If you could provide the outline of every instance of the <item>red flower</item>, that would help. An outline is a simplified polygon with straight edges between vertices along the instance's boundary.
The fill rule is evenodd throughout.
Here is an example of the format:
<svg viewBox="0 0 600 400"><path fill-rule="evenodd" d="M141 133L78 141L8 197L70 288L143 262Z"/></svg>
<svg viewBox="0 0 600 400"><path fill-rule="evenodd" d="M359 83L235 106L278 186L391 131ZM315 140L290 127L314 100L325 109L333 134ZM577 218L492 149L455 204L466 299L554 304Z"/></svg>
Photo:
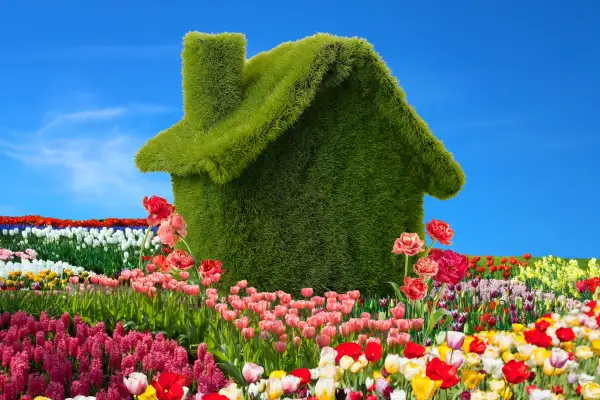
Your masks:
<svg viewBox="0 0 600 400"><path fill-rule="evenodd" d="M411 359L418 358L422 357L425 354L426 348L420 345L413 342L409 342L405 347L404 352L404 357Z"/></svg>
<svg viewBox="0 0 600 400"><path fill-rule="evenodd" d="M181 250L177 250L167 256L166 260L169 265L175 269L186 270L190 268L194 265L194 261L191 255L186 252L187 251Z"/></svg>
<svg viewBox="0 0 600 400"><path fill-rule="evenodd" d="M457 375L457 368L454 367L445 363L438 358L434 358L427 364L426 369L426 376L431 379L434 380L442 381L441 389L447 389L455 385L461 380Z"/></svg>
<svg viewBox="0 0 600 400"><path fill-rule="evenodd" d="M336 363L338 363L341 358L346 355L352 357L356 362L362 353L362 349L360 345L356 343L350 342L346 342L337 346L334 350L337 350Z"/></svg>
<svg viewBox="0 0 600 400"><path fill-rule="evenodd" d="M426 294L428 289L427 285L423 279L418 278L404 277L404 286L400 287L400 291L406 294L407 297L411 300L420 300L424 298Z"/></svg>
<svg viewBox="0 0 600 400"><path fill-rule="evenodd" d="M222 274L222 267L223 263L219 260L215 260L209 259L211 260L202 260L200 264L199 272L201 273L203 277L210 277L216 274Z"/></svg>
<svg viewBox="0 0 600 400"><path fill-rule="evenodd" d="M527 343L535 345L539 347L545 348L549 347L552 343L552 338L545 333L538 330L529 330L524 332L524 336Z"/></svg>
<svg viewBox="0 0 600 400"><path fill-rule="evenodd" d="M230 399L226 396L216 393L213 393L209 394L205 394L202 396L202 400L228 400Z"/></svg>
<svg viewBox="0 0 600 400"><path fill-rule="evenodd" d="M170 204L163 198L154 195L149 198L144 196L143 203L144 208L148 211L149 215L147 218L148 225L155 226L159 225L162 221L168 218L174 211L174 207Z"/></svg>
<svg viewBox="0 0 600 400"><path fill-rule="evenodd" d="M476 337L475 337L473 341L469 344L469 352L477 354L484 354L487 346L486 345L482 340Z"/></svg>
<svg viewBox="0 0 600 400"><path fill-rule="evenodd" d="M503 366L502 371L506 379L506 381L512 384L517 384L521 383L525 381L529 378L530 372L527 366L524 362L513 360L511 360Z"/></svg>
<svg viewBox="0 0 600 400"><path fill-rule="evenodd" d="M595 294L596 290L600 285L600 277L594 277L586 280L586 285L588 289L591 293L592 295Z"/></svg>
<svg viewBox="0 0 600 400"><path fill-rule="evenodd" d="M437 241L442 244L447 245L453 244L449 241L453 238L454 232L447 223L436 219L432 219L431 221L426 224L426 232L430 237L433 240Z"/></svg>
<svg viewBox="0 0 600 400"><path fill-rule="evenodd" d="M468 260L466 256L457 253L451 250L446 250L442 252L430 253L429 257L438 262L438 273L432 278L438 282L456 285L463 279L466 274L468 265Z"/></svg>
<svg viewBox="0 0 600 400"><path fill-rule="evenodd" d="M562 342L567 342L575 340L576 337L574 331L570 328L564 328L564 327L556 330L556 335L558 339Z"/></svg>
<svg viewBox="0 0 600 400"><path fill-rule="evenodd" d="M151 384L156 389L156 395L158 400L181 400L184 394L183 386L185 385L185 378L183 375L179 375L169 372L162 372L157 380L153 380Z"/></svg>
<svg viewBox="0 0 600 400"><path fill-rule="evenodd" d="M349 400L361 400L363 396L363 393L361 392L351 392L349 396Z"/></svg>
<svg viewBox="0 0 600 400"><path fill-rule="evenodd" d="M382 347L379 343L373 341L369 342L368 342L365 348L365 355L366 359L370 362L376 362L380 360L382 356Z"/></svg>
<svg viewBox="0 0 600 400"><path fill-rule="evenodd" d="M588 289L587 280L583 280L576 282L576 289L579 293L583 293L587 291Z"/></svg>
<svg viewBox="0 0 600 400"><path fill-rule="evenodd" d="M289 374L297 377L301 380L301 384L308 384L311 380L311 373L309 369L305 368L299 368L294 370Z"/></svg>
<svg viewBox="0 0 600 400"><path fill-rule="evenodd" d="M564 390L563 389L560 385L557 385L552 387L552 393L559 394L564 394Z"/></svg>
<svg viewBox="0 0 600 400"><path fill-rule="evenodd" d="M545 332L550 325L550 324L547 320L543 319L541 320L540 320L535 323L535 327L538 331Z"/></svg>
<svg viewBox="0 0 600 400"><path fill-rule="evenodd" d="M531 254L527 253L523 256L525 260L527 260L531 259Z"/></svg>

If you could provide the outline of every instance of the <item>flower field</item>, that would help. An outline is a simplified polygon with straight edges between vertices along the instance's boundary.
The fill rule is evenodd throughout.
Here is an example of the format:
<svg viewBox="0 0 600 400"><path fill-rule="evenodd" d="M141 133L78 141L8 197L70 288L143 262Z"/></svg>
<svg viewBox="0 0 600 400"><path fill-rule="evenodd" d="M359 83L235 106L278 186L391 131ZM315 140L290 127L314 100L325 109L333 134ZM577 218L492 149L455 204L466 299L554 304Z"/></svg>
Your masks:
<svg viewBox="0 0 600 400"><path fill-rule="evenodd" d="M391 282L389 295L379 298L364 298L359 291L318 293L308 286L297 293L263 292L253 286L261 283L242 281L229 288L219 283L229 267L214 259L195 260L186 244L186 222L166 200L154 196L142 202L149 215L145 220L66 221L38 217L0 218L0 399L181 399L216 400L305 398L322 400L343 399L600 399L600 304L595 302L600 284L600 264L595 260L565 260L551 256L535 259L528 255L517 257L465 256L450 249L453 231L444 221L431 220L426 228L429 244L416 234L403 232L389 249L404 262L404 277L396 283ZM414 265L408 259L416 255L421 256Z"/></svg>

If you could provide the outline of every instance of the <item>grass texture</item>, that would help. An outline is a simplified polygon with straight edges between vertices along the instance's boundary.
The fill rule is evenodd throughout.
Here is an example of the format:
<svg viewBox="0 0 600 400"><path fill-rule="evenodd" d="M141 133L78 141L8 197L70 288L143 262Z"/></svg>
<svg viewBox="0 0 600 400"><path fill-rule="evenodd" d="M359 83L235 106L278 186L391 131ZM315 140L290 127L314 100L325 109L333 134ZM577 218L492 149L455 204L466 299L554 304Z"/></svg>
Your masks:
<svg viewBox="0 0 600 400"><path fill-rule="evenodd" d="M183 53L184 119L146 143L136 156L137 167L143 171L165 171L171 173L177 210L188 220L189 242L196 258L220 258L230 270L224 277L227 283L240 279L248 279L264 290L297 290L305 286L336 290L356 288L370 294L386 292L388 280L401 280L403 260L390 253L394 240L403 231L423 233L423 200L426 193L440 199L446 199L456 195L464 183L464 174L451 155L431 133L425 123L406 102L404 93L370 44L363 40L319 34L296 42L286 43L241 63L245 56L244 37L235 34L209 35L193 32L185 36Z"/></svg>

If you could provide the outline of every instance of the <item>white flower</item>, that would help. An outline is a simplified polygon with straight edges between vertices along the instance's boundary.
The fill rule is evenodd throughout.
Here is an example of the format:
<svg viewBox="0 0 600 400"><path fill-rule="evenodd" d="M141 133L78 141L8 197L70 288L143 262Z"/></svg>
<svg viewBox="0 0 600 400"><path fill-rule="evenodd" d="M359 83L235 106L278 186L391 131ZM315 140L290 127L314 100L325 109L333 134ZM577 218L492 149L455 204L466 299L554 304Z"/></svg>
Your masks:
<svg viewBox="0 0 600 400"><path fill-rule="evenodd" d="M552 397L552 392L549 390L534 389L530 392L529 399L530 400L550 400Z"/></svg>
<svg viewBox="0 0 600 400"><path fill-rule="evenodd" d="M390 395L390 400L406 400L406 394L404 390L400 390L396 389Z"/></svg>
<svg viewBox="0 0 600 400"><path fill-rule="evenodd" d="M595 379L593 376L585 374L586 373L582 373L578 375L578 384L582 386L589 382L591 382L595 380Z"/></svg>

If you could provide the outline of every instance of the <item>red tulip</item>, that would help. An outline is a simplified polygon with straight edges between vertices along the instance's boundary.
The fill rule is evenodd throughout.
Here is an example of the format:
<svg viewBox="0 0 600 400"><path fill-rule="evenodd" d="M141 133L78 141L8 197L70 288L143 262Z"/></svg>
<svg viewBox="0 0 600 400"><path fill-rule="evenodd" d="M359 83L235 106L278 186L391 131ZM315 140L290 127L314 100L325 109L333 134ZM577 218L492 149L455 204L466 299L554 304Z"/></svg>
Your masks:
<svg viewBox="0 0 600 400"><path fill-rule="evenodd" d="M570 328L564 328L564 327L556 330L556 335L558 339L562 342L567 342L575 340L576 337L574 331Z"/></svg>
<svg viewBox="0 0 600 400"><path fill-rule="evenodd" d="M549 347L552 343L552 338L547 334L536 329L537 330L529 330L524 332L524 336L527 343L536 345L536 346L545 348Z"/></svg>
<svg viewBox="0 0 600 400"><path fill-rule="evenodd" d="M337 353L336 359L336 363L339 363L339 360L345 355L351 356L354 360L358 360L358 359L362 353L362 349L360 345L356 343L350 342L339 344L335 349Z"/></svg>
<svg viewBox="0 0 600 400"><path fill-rule="evenodd" d="M409 342L405 347L404 353L404 357L411 359L415 358L419 358L423 356L425 354L426 348L420 345L413 342Z"/></svg>
<svg viewBox="0 0 600 400"><path fill-rule="evenodd" d="M427 364L426 369L426 376L433 380L441 380L442 382L441 389L447 389L454 386L460 382L460 379L457 375L457 368L453 366L449 365L442 361L438 358L434 358Z"/></svg>
<svg viewBox="0 0 600 400"><path fill-rule="evenodd" d="M473 341L469 344L469 352L477 354L484 354L487 346L486 345L482 340L476 337L475 337Z"/></svg>
<svg viewBox="0 0 600 400"><path fill-rule="evenodd" d="M507 382L513 384L518 384L523 382L529 378L530 372L527 366L524 362L513 360L511 360L503 366L502 371Z"/></svg>
<svg viewBox="0 0 600 400"><path fill-rule="evenodd" d="M365 348L365 356L368 361L374 363L380 360L382 356L382 347L379 343L372 341L368 342Z"/></svg>

